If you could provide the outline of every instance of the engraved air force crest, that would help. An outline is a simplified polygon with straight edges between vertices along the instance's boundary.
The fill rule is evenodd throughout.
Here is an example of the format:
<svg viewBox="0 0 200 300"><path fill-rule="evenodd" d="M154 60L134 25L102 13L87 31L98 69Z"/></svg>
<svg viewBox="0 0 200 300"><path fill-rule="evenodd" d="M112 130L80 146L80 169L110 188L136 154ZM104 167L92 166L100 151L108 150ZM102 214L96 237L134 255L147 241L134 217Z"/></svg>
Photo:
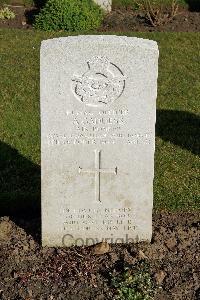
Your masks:
<svg viewBox="0 0 200 300"><path fill-rule="evenodd" d="M125 78L122 72L119 67L112 63L105 57L100 56L96 56L87 62L88 69L82 76L74 75L72 79L72 89L74 94L76 98L84 104L88 106L95 107L102 107L106 106L114 101L119 98L122 94L124 90L125 86Z"/></svg>

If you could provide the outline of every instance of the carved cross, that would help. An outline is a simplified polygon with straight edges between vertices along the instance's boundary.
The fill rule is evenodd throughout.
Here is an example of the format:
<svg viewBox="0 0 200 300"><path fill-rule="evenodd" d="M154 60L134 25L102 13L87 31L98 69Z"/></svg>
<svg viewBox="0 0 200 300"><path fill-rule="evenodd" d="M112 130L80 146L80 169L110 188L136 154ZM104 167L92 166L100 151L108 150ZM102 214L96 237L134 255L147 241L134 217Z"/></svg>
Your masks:
<svg viewBox="0 0 200 300"><path fill-rule="evenodd" d="M81 169L83 168L79 167L79 173L83 173L94 174L95 176L95 201L100 202L101 202L100 195L100 175L101 173L105 173L117 175L117 167L114 168L116 169L101 169L100 164L100 155L101 151L96 149L94 150L95 154L95 168L93 169Z"/></svg>

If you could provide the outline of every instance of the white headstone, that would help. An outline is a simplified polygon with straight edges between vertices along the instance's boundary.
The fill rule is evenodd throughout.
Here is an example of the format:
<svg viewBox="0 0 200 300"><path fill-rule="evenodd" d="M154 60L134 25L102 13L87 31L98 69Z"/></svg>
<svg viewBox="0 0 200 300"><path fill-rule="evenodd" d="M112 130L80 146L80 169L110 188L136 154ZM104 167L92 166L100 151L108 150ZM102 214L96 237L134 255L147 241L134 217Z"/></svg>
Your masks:
<svg viewBox="0 0 200 300"><path fill-rule="evenodd" d="M151 240L152 230L153 185L154 167L155 129L158 64L158 47L155 41L118 36L77 36L42 41L41 52L41 119L42 161L42 244L50 246L62 246L94 244L106 239L112 243L147 240Z"/></svg>
<svg viewBox="0 0 200 300"><path fill-rule="evenodd" d="M94 2L95 2L105 10L105 11L110 12L112 8L112 0L94 0Z"/></svg>

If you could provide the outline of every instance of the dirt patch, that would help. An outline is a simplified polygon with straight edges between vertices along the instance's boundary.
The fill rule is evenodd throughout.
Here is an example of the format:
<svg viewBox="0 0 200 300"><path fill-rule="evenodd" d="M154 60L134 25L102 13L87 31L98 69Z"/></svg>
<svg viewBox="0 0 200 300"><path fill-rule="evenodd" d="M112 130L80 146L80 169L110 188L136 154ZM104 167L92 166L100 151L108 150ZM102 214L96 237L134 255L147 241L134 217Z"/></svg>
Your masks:
<svg viewBox="0 0 200 300"><path fill-rule="evenodd" d="M34 21L35 16L39 11L37 8L33 7L15 6L8 5L9 9L13 11L15 14L15 18L10 20L0 20L0 28L9 28L26 29L30 29L33 27L32 25Z"/></svg>
<svg viewBox="0 0 200 300"><path fill-rule="evenodd" d="M137 13L130 9L128 10L113 10L104 20L103 25L100 31L114 31L118 32L137 31L147 32L158 31L162 31L185 32L196 32L200 31L200 12L193 12L183 9L169 22L164 25L155 27L150 24L147 19L143 12L139 12Z"/></svg>
<svg viewBox="0 0 200 300"><path fill-rule="evenodd" d="M149 23L145 16L144 12L136 12L130 9L114 9L111 13L106 16L100 29L98 30L101 32L113 32L142 31L142 32L147 31L151 32L154 31L164 31L187 32L196 32L200 31L200 12L195 12L184 9L180 10L179 14L173 18L170 22L162 26L154 27ZM33 27L34 17L38 14L39 10L34 7L29 7L29 8L21 6L16 7L14 6L9 6L10 9L15 12L16 18L12 20L0 21L0 28L9 28L30 29Z"/></svg>
<svg viewBox="0 0 200 300"><path fill-rule="evenodd" d="M92 247L57 248L42 248L38 242L40 233L40 223L38 219L28 221L22 220L18 220L19 227L6 217L0 219L0 242L0 298L5 300L14 299L91 299L113 299L116 295L116 290L111 284L111 278L123 273L126 267L133 269L141 261L149 265L149 271L155 286L156 295L154 300L187 300L196 300L200 299L200 270L199 266L200 256L200 213L187 213L171 214L165 212L154 215L153 222L153 238L151 244L147 243L120 245L111 245L111 251L101 255L95 255ZM34 232L34 237L29 234L30 231Z"/></svg>

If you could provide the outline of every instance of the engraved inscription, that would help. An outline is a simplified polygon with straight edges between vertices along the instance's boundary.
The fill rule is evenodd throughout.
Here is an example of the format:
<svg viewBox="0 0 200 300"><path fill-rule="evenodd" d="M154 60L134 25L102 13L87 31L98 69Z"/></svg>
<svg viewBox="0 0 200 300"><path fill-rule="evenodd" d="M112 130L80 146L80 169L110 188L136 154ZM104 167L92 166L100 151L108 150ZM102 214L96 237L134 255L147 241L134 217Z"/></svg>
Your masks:
<svg viewBox="0 0 200 300"><path fill-rule="evenodd" d="M116 65L112 63L105 57L100 56L96 56L87 62L88 66L88 70L84 74L80 76L74 75L72 79L72 89L77 99L83 103L88 106L95 107L101 107L106 106L114 101L119 98L122 94L124 90L125 86L125 78L123 72Z"/></svg>
<svg viewBox="0 0 200 300"><path fill-rule="evenodd" d="M144 132L146 131L139 132L135 129L127 129L125 126L128 122L131 116L128 109L120 109L118 110L101 110L97 112L91 111L81 111L73 110L64 112L73 130L69 131L65 131L62 133L51 132L47 137L47 142L49 146L60 145L96 145L97 147L101 147L101 145L120 145L125 144L129 146L134 145L148 145L153 143L153 133L150 131Z"/></svg>
<svg viewBox="0 0 200 300"><path fill-rule="evenodd" d="M111 231L115 232L119 231L134 231L135 227L134 218L135 218L133 209L129 207L119 208L101 208L99 207L95 209L90 208L72 209L68 208L64 209L65 219L64 224L64 230L71 231L75 230L80 231L88 231L92 230L99 231L105 231L109 232Z"/></svg>
<svg viewBox="0 0 200 300"><path fill-rule="evenodd" d="M101 169L100 162L100 157L101 151L96 149L94 150L95 154L95 169L84 169L80 167L79 168L79 173L84 173L95 174L95 201L100 202L101 202L100 195L100 173L107 173L117 175L117 168L116 166L114 170L110 169Z"/></svg>

